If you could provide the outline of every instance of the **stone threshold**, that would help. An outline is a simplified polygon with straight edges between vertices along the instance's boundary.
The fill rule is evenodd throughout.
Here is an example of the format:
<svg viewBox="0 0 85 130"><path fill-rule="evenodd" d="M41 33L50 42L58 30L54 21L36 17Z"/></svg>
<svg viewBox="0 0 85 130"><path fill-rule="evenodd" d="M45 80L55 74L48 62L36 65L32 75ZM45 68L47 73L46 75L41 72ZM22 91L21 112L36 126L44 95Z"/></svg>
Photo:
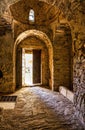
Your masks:
<svg viewBox="0 0 85 130"><path fill-rule="evenodd" d="M5 110L10 109L14 109L15 107L15 102L0 102L0 107L4 109Z"/></svg>
<svg viewBox="0 0 85 130"><path fill-rule="evenodd" d="M73 92L66 88L67 87L61 86L59 88L59 92L64 96L67 98L73 103L74 97L74 96Z"/></svg>

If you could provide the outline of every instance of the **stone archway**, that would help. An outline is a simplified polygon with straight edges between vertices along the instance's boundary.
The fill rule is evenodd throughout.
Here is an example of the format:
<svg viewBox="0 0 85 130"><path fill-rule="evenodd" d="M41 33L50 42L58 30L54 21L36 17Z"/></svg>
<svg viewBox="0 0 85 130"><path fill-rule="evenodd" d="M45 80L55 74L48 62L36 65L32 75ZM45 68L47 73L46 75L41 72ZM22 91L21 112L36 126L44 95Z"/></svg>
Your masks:
<svg viewBox="0 0 85 130"><path fill-rule="evenodd" d="M15 91L16 85L16 50L18 45L27 38L31 36L33 37L37 37L35 38L39 39L45 43L48 50L49 60L49 69L50 73L49 71L50 74L49 85L52 90L53 90L53 80L54 82L53 77L53 48L50 40L46 34L40 31L36 30L28 30L20 34L16 40L14 45L13 56L13 87Z"/></svg>

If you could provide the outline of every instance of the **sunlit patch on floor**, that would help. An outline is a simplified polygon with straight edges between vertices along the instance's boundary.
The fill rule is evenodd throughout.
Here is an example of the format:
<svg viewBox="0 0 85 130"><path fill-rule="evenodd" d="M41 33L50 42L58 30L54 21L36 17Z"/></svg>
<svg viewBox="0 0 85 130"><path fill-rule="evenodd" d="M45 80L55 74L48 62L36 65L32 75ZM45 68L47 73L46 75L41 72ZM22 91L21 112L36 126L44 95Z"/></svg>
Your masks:
<svg viewBox="0 0 85 130"><path fill-rule="evenodd" d="M0 106L4 109L14 109L17 97L18 96L0 96Z"/></svg>

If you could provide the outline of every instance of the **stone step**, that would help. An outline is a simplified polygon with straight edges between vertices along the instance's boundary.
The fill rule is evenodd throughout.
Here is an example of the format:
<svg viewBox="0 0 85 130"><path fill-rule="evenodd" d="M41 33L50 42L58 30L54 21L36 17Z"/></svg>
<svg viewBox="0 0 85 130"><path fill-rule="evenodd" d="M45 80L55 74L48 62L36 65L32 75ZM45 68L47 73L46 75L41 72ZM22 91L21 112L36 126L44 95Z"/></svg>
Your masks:
<svg viewBox="0 0 85 130"><path fill-rule="evenodd" d="M67 98L72 102L73 102L74 96L73 92L72 92L65 87L64 86L60 86L59 88L59 92Z"/></svg>

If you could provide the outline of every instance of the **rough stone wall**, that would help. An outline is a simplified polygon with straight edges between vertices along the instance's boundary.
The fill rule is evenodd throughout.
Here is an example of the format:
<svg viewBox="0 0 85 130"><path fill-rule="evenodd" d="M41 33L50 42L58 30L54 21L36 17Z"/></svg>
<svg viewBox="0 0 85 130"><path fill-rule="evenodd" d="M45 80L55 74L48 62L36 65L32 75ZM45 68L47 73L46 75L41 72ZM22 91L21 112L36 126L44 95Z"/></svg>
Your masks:
<svg viewBox="0 0 85 130"><path fill-rule="evenodd" d="M4 34L6 35L0 36L0 70L2 71L3 75L2 79L1 77L0 80L0 92L12 92L13 77L13 58L12 60L13 52L13 42L12 35L13 34L9 33Z"/></svg>
<svg viewBox="0 0 85 130"><path fill-rule="evenodd" d="M71 24L73 25L73 31L72 29L73 37L73 45L74 51L73 49L74 53L73 58L74 62L73 67L73 80L74 96L74 104L76 108L76 114L77 116L81 121L84 125L85 127L85 11L84 13L85 9L85 2L83 1L80 3L84 5L80 6L79 6L77 11L76 12L76 19L74 20L74 24L71 20Z"/></svg>
<svg viewBox="0 0 85 130"><path fill-rule="evenodd" d="M35 29L43 32L48 36L51 41L53 40L53 33L52 29L48 26L42 26L44 25L39 26L41 25L36 25L24 24L19 22L15 20L13 22L13 33L15 41L16 39L19 35L20 34L25 31L28 30Z"/></svg>
<svg viewBox="0 0 85 130"><path fill-rule="evenodd" d="M82 31L78 33L78 31L76 35L75 33L74 46L74 73L73 77L74 75L74 80L73 85L74 83L74 95L75 93L74 100L74 104L76 108L77 112L76 110L76 114L80 120L81 120L84 125L85 125L85 36L84 38L85 34L84 35L85 31L81 30Z"/></svg>
<svg viewBox="0 0 85 130"><path fill-rule="evenodd" d="M61 0L57 1L59 0L54 1L48 0L48 2L55 4L61 12L61 15L58 15L59 21L60 23L60 18L62 18L61 20L64 18L65 21L65 18L68 23L69 23L71 30L72 38L73 54L73 80L74 96L74 103L76 110L76 114L83 124L85 125L85 86L84 88L85 84L84 78L85 76L84 70L85 72L85 61L84 63L85 57L85 1L83 0ZM62 14L62 17L61 16Z"/></svg>
<svg viewBox="0 0 85 130"><path fill-rule="evenodd" d="M69 34L68 33L69 33L67 29L67 33L67 35L65 31L64 33L62 32L56 32L55 38L54 41L54 45L53 43L54 47L54 90L58 90L59 86L64 86L71 90L73 90L72 87L72 83L71 78L72 80L72 75L71 70L72 72L72 61L71 57L72 59L71 55L72 47L71 35Z"/></svg>
<svg viewBox="0 0 85 130"><path fill-rule="evenodd" d="M81 120L84 125L85 125L85 60L81 60L79 63L78 60L74 66L74 93L75 91L74 104L75 106L77 111L76 112L77 117Z"/></svg>
<svg viewBox="0 0 85 130"><path fill-rule="evenodd" d="M11 23L9 12L6 12L7 8L7 3L8 5L7 1L3 0L3 1L1 0L0 3L0 69L3 75L0 79L0 92L7 93L5 92L9 93L13 91L12 84L13 86L13 41L14 43L13 39L13 35L12 32Z"/></svg>

